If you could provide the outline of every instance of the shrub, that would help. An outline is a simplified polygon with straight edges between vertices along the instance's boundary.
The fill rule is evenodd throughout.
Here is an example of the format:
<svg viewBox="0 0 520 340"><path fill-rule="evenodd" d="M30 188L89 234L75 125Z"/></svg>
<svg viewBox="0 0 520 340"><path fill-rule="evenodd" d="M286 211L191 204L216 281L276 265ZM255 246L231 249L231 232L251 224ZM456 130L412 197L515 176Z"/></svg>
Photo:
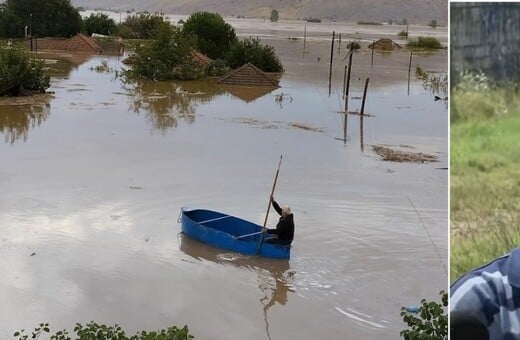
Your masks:
<svg viewBox="0 0 520 340"><path fill-rule="evenodd" d="M400 37L407 38L408 36L408 32L404 30L401 31L396 35Z"/></svg>
<svg viewBox="0 0 520 340"><path fill-rule="evenodd" d="M276 55L273 47L268 45L261 45L258 39L248 38L234 44L227 55L226 58L227 63L232 69L237 68L249 62L265 72L279 72L283 71L283 67L277 55Z"/></svg>
<svg viewBox="0 0 520 340"><path fill-rule="evenodd" d="M237 40L235 32L231 25L227 24L219 14L206 12L196 12L191 15L184 24L182 31L186 36L194 36L197 42L198 49L212 59L223 59L225 55Z"/></svg>
<svg viewBox="0 0 520 340"><path fill-rule="evenodd" d="M32 59L27 51L21 48L0 48L0 95L3 95L8 90L14 87L18 87L14 94L20 94L18 90L22 90L22 95L24 90L35 92L44 92L50 85L50 77L43 72L44 62L41 60Z"/></svg>
<svg viewBox="0 0 520 340"><path fill-rule="evenodd" d="M434 18L433 21L432 19L428 25L433 28L436 28L438 25L436 20Z"/></svg>
<svg viewBox="0 0 520 340"><path fill-rule="evenodd" d="M347 48L350 50L355 51L353 50L358 50L362 47L361 46L358 42L352 41L347 44Z"/></svg>
<svg viewBox="0 0 520 340"><path fill-rule="evenodd" d="M111 35L117 32L117 26L114 20L110 18L105 14L101 13L93 14L83 20L83 23L85 31L88 35L95 33L106 35Z"/></svg>
<svg viewBox="0 0 520 340"><path fill-rule="evenodd" d="M127 336L124 330L119 325L109 326L95 323L92 321L84 326L78 322L72 331L77 335L77 339L115 340L184 340L193 339L194 337L190 335L187 326L180 328L174 326L158 331L141 331L132 336ZM15 340L38 339L44 333L52 334L48 323L42 323L32 331L30 336L23 330L15 332L13 336ZM62 330L50 335L50 339L57 340L71 340L70 333L66 330Z"/></svg>
<svg viewBox="0 0 520 340"><path fill-rule="evenodd" d="M441 302L428 302L424 299L421 300L421 306L419 309L417 317L414 313L408 311L405 307L401 307L401 316L403 317L403 321L408 324L408 329L401 331L400 334L406 340L441 340L448 339L448 315L445 309L448 305L448 294L441 290Z"/></svg>
<svg viewBox="0 0 520 340"><path fill-rule="evenodd" d="M163 23L160 27L156 39L136 47L135 52L130 61L133 66L131 71L126 73L132 77L142 77L153 80L192 79L200 76L198 69L194 69L190 74L188 67L194 67L193 60L191 53L194 42L189 40L178 30L167 23Z"/></svg>
<svg viewBox="0 0 520 340"><path fill-rule="evenodd" d="M118 26L118 35L124 38L148 39L152 39L156 37L160 28L164 24L168 24L161 15L156 15L148 14L144 13L146 14L132 15L128 16L123 23Z"/></svg>
<svg viewBox="0 0 520 340"><path fill-rule="evenodd" d="M209 66L207 70L207 75L213 77L217 77L221 76L225 74L229 71L229 68L224 60L218 59L212 62Z"/></svg>
<svg viewBox="0 0 520 340"><path fill-rule="evenodd" d="M270 21L273 22L277 22L279 19L279 14L277 10L272 10L271 12Z"/></svg>
<svg viewBox="0 0 520 340"><path fill-rule="evenodd" d="M442 48L442 44L436 38L432 37L423 37L421 36L416 39L412 39L408 41L407 46L411 48L428 49L440 49Z"/></svg>

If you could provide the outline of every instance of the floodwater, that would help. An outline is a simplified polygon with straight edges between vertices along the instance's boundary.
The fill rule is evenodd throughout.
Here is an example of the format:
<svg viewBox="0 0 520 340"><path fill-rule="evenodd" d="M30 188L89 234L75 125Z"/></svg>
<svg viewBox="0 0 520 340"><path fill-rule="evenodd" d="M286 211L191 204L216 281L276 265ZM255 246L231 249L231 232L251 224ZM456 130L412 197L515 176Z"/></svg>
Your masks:
<svg viewBox="0 0 520 340"><path fill-rule="evenodd" d="M433 100L432 94L414 79L408 87L408 53L375 54L373 68L369 50L354 55L349 111L360 110L363 81L370 76L365 112L371 117L347 116L347 138L344 142L343 97L344 51L336 52L333 81L329 95L327 42L309 42L304 55L302 41L266 39L275 46L286 69L279 88L254 94L220 88L214 81L124 84L116 72L123 67L120 57L97 57L47 56L53 75L51 94L29 99L0 99L0 160L0 184L3 194L0 198L0 266L4 271L0 283L0 338L5 338L15 330L30 328L40 322L49 322L54 329L71 328L77 322L118 323L131 332L186 325L197 339L368 339L397 338L405 326L399 314L401 306L417 305L422 298L437 300L439 291L447 288L448 171L447 110L445 102ZM296 231L290 260L282 261L243 256L209 247L181 235L177 220L181 206L208 208L229 213L262 225L279 157L284 155L275 195L281 205L290 205L295 215ZM439 162L419 164L383 162L371 149L373 144L403 147L439 156ZM431 72L447 72L447 50L414 56L414 63ZM104 59L108 61L108 73L94 70ZM274 226L277 218L271 209L268 225Z"/></svg>

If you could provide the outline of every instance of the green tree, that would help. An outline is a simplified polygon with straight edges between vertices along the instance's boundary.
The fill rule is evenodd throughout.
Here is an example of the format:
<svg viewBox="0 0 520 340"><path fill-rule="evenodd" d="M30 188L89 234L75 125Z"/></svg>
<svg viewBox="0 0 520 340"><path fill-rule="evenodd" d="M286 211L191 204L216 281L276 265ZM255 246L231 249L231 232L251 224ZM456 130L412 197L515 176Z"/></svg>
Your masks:
<svg viewBox="0 0 520 340"><path fill-rule="evenodd" d="M271 12L270 21L273 22L277 22L279 19L279 14L277 10L272 10Z"/></svg>
<svg viewBox="0 0 520 340"><path fill-rule="evenodd" d="M434 301L429 302L424 299L421 300L421 306L416 314L407 310L407 308L403 307L401 309L401 316L403 317L403 321L407 323L408 328L400 332L400 335L406 340L448 340L448 315L446 310L445 310L448 305L448 294L443 291L440 292L441 300L440 304Z"/></svg>
<svg viewBox="0 0 520 340"><path fill-rule="evenodd" d="M183 33L187 36L191 35L195 37L197 42L197 46L200 51L213 59L223 59L226 54L237 40L235 32L231 25L225 22L219 14L206 12L196 12L189 17L183 26Z"/></svg>
<svg viewBox="0 0 520 340"><path fill-rule="evenodd" d="M276 55L273 47L268 45L261 45L259 39L248 38L234 43L226 57L227 64L232 68L237 68L249 62L265 72L279 72L283 71L283 67L277 55Z"/></svg>
<svg viewBox="0 0 520 340"><path fill-rule="evenodd" d="M132 15L128 16L123 23L119 25L118 32L119 35L124 38L150 39L154 39L157 35L160 28L163 24L170 24L165 21L163 16L152 14L144 13L146 14Z"/></svg>
<svg viewBox="0 0 520 340"><path fill-rule="evenodd" d="M84 28L85 32L89 35L96 33L106 35L112 35L116 33L117 27L116 23L113 19L109 18L106 14L101 13L93 14L83 20Z"/></svg>
<svg viewBox="0 0 520 340"><path fill-rule="evenodd" d="M36 92L44 92L50 85L50 77L43 71L45 63L41 60L32 59L29 53L23 48L0 48L0 95L4 95L8 91L15 88L15 95L23 94L27 91Z"/></svg>
<svg viewBox="0 0 520 340"><path fill-rule="evenodd" d="M8 0L0 6L0 37L24 37L25 25L30 33L34 36L42 37L46 36L65 37L73 36L82 30L82 20L78 11L71 5L70 0L48 0L44 1L38 0Z"/></svg>
<svg viewBox="0 0 520 340"><path fill-rule="evenodd" d="M432 19L428 25L433 28L436 28L438 25L437 20L433 19Z"/></svg>
<svg viewBox="0 0 520 340"><path fill-rule="evenodd" d="M178 30L167 23L163 23L159 28L156 39L143 46L138 46L132 59L132 69L129 73L130 76L138 77L142 77L153 80L191 79L195 79L201 76L203 72L194 62L191 54L194 42L189 39Z"/></svg>

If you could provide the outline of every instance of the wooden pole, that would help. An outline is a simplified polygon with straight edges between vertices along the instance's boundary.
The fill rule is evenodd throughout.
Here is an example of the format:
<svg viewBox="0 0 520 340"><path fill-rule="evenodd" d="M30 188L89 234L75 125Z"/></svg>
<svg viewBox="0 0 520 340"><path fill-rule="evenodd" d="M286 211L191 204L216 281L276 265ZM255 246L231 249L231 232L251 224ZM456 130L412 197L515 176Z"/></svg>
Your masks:
<svg viewBox="0 0 520 340"><path fill-rule="evenodd" d="M347 131L348 117L348 113L345 113L344 116L344 141L345 145L347 141Z"/></svg>
<svg viewBox="0 0 520 340"><path fill-rule="evenodd" d="M348 114L348 110L349 94L350 79L351 75L352 60L353 54L353 49L352 51L351 49L349 58L348 69L347 80L345 90L345 114Z"/></svg>
<svg viewBox="0 0 520 340"><path fill-rule="evenodd" d="M332 38L331 50L330 59L329 77L329 96L331 93L331 87L332 73L333 57L334 45L335 35L335 31L333 31Z"/></svg>
<svg viewBox="0 0 520 340"><path fill-rule="evenodd" d="M413 53L411 50L410 53L409 65L408 72L408 94L409 96L410 88L410 81L411 73L412 57Z"/></svg>
<svg viewBox="0 0 520 340"><path fill-rule="evenodd" d="M340 54L341 42L341 33L339 34L338 49L338 54Z"/></svg>
<svg viewBox="0 0 520 340"><path fill-rule="evenodd" d="M272 201L272 199L275 189L279 173L283 155L281 155L279 160L278 167L276 172L274 181L271 193L269 199L267 211L263 226L263 230L265 230ZM259 242L257 246L257 254L259 253L264 236L264 233L262 233L259 239Z"/></svg>
<svg viewBox="0 0 520 340"><path fill-rule="evenodd" d="M303 53L305 56L306 41L306 26L304 26L304 40L303 49Z"/></svg>
<svg viewBox="0 0 520 340"><path fill-rule="evenodd" d="M361 151L364 151L364 131L363 124L364 116L362 115L360 115L360 145Z"/></svg>
<svg viewBox="0 0 520 340"><path fill-rule="evenodd" d="M375 40L374 42L373 40L371 55L371 67L373 67L374 55Z"/></svg>
<svg viewBox="0 0 520 340"><path fill-rule="evenodd" d="M408 33L409 29L409 25L407 22L406 31L406 40L408 40L408 36L409 32Z"/></svg>
<svg viewBox="0 0 520 340"><path fill-rule="evenodd" d="M360 115L362 115L364 114L364 110L366 98L367 91L369 80L369 78L367 78L365 84L363 95L361 108Z"/></svg>
<svg viewBox="0 0 520 340"><path fill-rule="evenodd" d="M343 99L345 99L345 91L346 83L347 69L347 65L345 65L344 72L344 76L343 89L342 94L343 92Z"/></svg>

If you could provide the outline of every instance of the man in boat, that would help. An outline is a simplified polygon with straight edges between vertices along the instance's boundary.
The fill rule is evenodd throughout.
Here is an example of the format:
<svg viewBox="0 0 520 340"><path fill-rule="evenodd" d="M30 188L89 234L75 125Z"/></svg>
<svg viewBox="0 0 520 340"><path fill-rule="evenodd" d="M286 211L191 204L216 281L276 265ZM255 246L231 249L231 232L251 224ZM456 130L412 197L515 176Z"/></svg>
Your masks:
<svg viewBox="0 0 520 340"><path fill-rule="evenodd" d="M452 336L451 339L470 339L467 335L469 327L474 330L484 327L484 331L480 339L520 339L520 246L507 254L494 260L487 264L471 271L462 276L451 286L450 293L451 334L467 334L463 336L457 337ZM456 315L466 315L462 318L455 318Z"/></svg>
<svg viewBox="0 0 520 340"><path fill-rule="evenodd" d="M294 235L294 220L293 215L289 207L285 206L282 209L274 199L274 197L271 197L271 201L274 208L281 217L275 229L267 229L264 231L271 235L276 235L273 237L267 238L266 242L270 243L288 245L292 243Z"/></svg>

